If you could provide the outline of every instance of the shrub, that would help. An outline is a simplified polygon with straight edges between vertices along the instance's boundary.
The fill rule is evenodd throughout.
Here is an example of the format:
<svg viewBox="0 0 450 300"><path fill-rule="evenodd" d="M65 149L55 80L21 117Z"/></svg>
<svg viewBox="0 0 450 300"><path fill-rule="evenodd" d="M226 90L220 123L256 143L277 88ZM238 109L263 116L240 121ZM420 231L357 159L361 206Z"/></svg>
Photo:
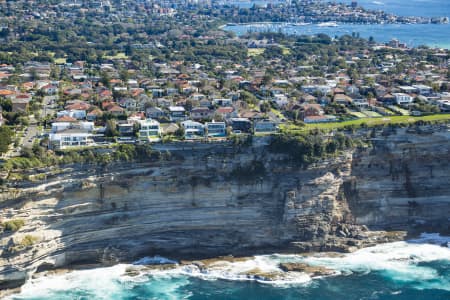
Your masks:
<svg viewBox="0 0 450 300"><path fill-rule="evenodd" d="M25 235L24 237L19 244L19 245L23 247L27 247L31 246L38 241L38 238L34 236L30 235Z"/></svg>
<svg viewBox="0 0 450 300"><path fill-rule="evenodd" d="M5 231L9 231L13 232L17 231L22 227L26 224L25 223L24 220L20 219L15 219L2 223L1 225Z"/></svg>
<svg viewBox="0 0 450 300"><path fill-rule="evenodd" d="M265 175L266 171L266 169L263 162L256 160L254 160L244 165L240 165L233 169L231 173L230 174L231 178L236 179L242 181L253 181L258 178Z"/></svg>

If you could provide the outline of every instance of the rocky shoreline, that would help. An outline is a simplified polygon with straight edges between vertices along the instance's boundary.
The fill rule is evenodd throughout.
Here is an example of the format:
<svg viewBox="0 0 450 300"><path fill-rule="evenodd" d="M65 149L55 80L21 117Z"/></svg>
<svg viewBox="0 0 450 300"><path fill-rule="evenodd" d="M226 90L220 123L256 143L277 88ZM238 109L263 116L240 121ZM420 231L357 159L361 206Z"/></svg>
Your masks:
<svg viewBox="0 0 450 300"><path fill-rule="evenodd" d="M245 256L235 256L231 255L206 258L199 258L193 259L185 257L178 257L176 261L167 260L160 262L152 262L140 264L130 261L121 263L131 264L126 269L123 275L132 277L141 276L156 271L163 271L174 270L178 268L189 267L197 268L199 273L208 274L209 270L222 267L228 264L239 263L243 263L250 261L254 258L255 253L250 252ZM313 250L306 252L287 251L279 253L292 255L309 256L320 255L326 257L340 257L347 253L353 252L362 248L375 246L382 243L388 243L398 241L403 241L406 237L406 232L401 231L391 232L378 231L376 232L366 231L366 239L355 245L349 238L340 238L334 242L341 244L333 247L335 249L340 249L339 252L317 252ZM282 280L289 277L293 272L306 274L312 278L335 275L335 271L330 269L318 266L313 266L305 263L287 262L278 265L279 270L267 272L258 268L254 268L240 273L245 279L267 282L272 282ZM47 277L60 276L74 271L95 269L98 268L111 267L113 264L92 263L88 263L47 270L43 270L32 274L29 279L35 279ZM22 288L20 287L9 289L4 289L0 290L0 298L20 293ZM277 249L273 249L262 252L257 252L258 255L275 253ZM310 244L308 249L314 249L314 245Z"/></svg>

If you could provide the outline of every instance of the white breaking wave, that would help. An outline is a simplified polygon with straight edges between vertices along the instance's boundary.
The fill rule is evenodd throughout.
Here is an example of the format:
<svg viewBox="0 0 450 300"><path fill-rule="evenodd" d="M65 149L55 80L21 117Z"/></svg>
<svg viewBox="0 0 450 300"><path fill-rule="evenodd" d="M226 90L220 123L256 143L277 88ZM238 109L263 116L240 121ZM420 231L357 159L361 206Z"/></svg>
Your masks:
<svg viewBox="0 0 450 300"><path fill-rule="evenodd" d="M17 298L42 297L42 298L49 297L54 293L60 291L77 290L81 289L86 291L97 299L113 299L116 294L120 293L121 287L117 284L115 284L116 281L121 279L121 275L125 272L127 265L120 264L112 267L73 271L62 275L48 276L30 280L22 287L22 292L18 295L14 295L13 299Z"/></svg>
<svg viewBox="0 0 450 300"><path fill-rule="evenodd" d="M147 284L146 288L158 299L183 299L189 295L179 293L179 288L189 283L188 279L183 277L177 278L171 277L171 280L164 280L155 278L149 282L148 276L137 276L135 277L125 276L127 269L132 265L120 264L112 267L73 271L62 275L52 275L30 280L22 287L22 292L18 295L13 295L8 299L25 299L32 298L55 299L55 293L57 299L73 299L71 295L64 296L65 292L70 291L74 291L90 299L108 300L120 298L135 286L141 284Z"/></svg>
<svg viewBox="0 0 450 300"><path fill-rule="evenodd" d="M432 288L450 290L450 278L442 277L434 268L419 264L436 261L450 261L450 249L439 245L450 242L450 237L442 237L437 234L423 234L420 238L406 242L397 242L379 245L359 250L353 253L347 254L342 257L329 257L321 255L315 255L299 259L311 265L322 266L336 270L344 274L378 272L387 278L399 282L410 283L414 287L419 289Z"/></svg>
<svg viewBox="0 0 450 300"><path fill-rule="evenodd" d="M204 268L193 264L180 266L171 270L155 270L148 273L154 276L165 276L169 275L174 276L183 276L196 277L205 280L214 280L249 281L253 281L280 286L304 284L311 281L311 277L306 274L296 272L284 273L278 266L278 261L273 259L269 256L256 256L250 259L242 261L225 261L219 260L211 264ZM266 277L270 275L270 280Z"/></svg>
<svg viewBox="0 0 450 300"><path fill-rule="evenodd" d="M115 299L125 292L137 285L142 284L157 298L160 293L166 299L182 299L190 295L180 294L179 289L189 283L189 277L195 277L204 280L219 280L252 281L279 286L303 285L311 283L313 279L305 273L293 272L282 272L279 268L279 262L302 262L314 266L322 266L336 271L335 275L347 275L355 273L364 273L377 272L387 279L406 284L417 289L437 289L450 290L450 279L440 275L437 270L422 263L438 261L450 262L450 248L439 246L450 242L450 237L443 237L437 234L423 234L420 238L405 242L399 242L384 244L362 249L350 254L334 255L319 253L310 256L277 254L256 256L247 260L225 261L219 260L204 267L200 267L196 264L180 265L168 270L146 270L143 264L160 264L171 263L175 261L159 256L143 258L132 265L120 264L113 267L74 271L61 275L55 275L42 277L28 281L22 288L22 293L10 298L17 299L35 297L47 298L57 292L73 290L81 291L91 298L100 299ZM139 276L126 276L126 270L131 267L141 271ZM274 275L268 280L264 279L264 274Z"/></svg>

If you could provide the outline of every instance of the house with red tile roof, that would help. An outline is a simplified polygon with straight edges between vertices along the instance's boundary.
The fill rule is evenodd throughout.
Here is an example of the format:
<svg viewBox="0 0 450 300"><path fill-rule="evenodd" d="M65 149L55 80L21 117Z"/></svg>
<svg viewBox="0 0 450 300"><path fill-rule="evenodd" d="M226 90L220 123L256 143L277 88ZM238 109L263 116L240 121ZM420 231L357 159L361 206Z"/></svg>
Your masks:
<svg viewBox="0 0 450 300"><path fill-rule="evenodd" d="M103 113L100 109L96 107L91 111L87 113L86 118L89 121L94 121L99 119L103 114Z"/></svg>
<svg viewBox="0 0 450 300"><path fill-rule="evenodd" d="M85 111L90 109L91 105L85 102L75 102L75 103L67 105L65 108L67 110L83 110Z"/></svg>
<svg viewBox="0 0 450 300"><path fill-rule="evenodd" d="M72 117L68 115L63 115L59 117L54 120L55 123L64 122L70 123L74 123L77 122L77 119Z"/></svg>
<svg viewBox="0 0 450 300"><path fill-rule="evenodd" d="M219 107L218 109L217 107L215 114L222 116L225 119L233 118L238 116L237 112L234 107Z"/></svg>
<svg viewBox="0 0 450 300"><path fill-rule="evenodd" d="M125 109L124 109L115 103L113 103L106 107L107 112L112 113L110 114L117 116L126 114L125 113Z"/></svg>

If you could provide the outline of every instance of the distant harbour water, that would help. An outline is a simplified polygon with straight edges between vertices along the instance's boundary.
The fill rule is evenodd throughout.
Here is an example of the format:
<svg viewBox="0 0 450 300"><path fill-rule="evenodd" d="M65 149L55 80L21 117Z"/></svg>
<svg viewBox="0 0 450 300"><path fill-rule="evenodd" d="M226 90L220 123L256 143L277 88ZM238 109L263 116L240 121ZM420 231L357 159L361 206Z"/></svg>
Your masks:
<svg viewBox="0 0 450 300"><path fill-rule="evenodd" d="M323 26L323 24L311 24L296 26L284 23L257 23L243 25L237 24L230 26L225 26L223 30L231 31L240 36L246 33L253 32L280 32L285 34L300 35L314 35L322 33L331 37L354 34L367 39L373 37L375 41L381 43L388 42L393 39L396 39L410 47L423 45L434 47L450 49L450 24L378 24L370 25L348 24L337 24L337 26Z"/></svg>
<svg viewBox="0 0 450 300"><path fill-rule="evenodd" d="M224 29L235 32L238 36L252 31L262 32L266 31L297 35L315 35L321 33L327 34L331 37L356 34L364 38L373 37L376 42L387 42L393 39L397 39L408 46L414 46L425 45L431 47L445 48L450 49L450 24L376 24L372 25L358 24L338 24L338 26L319 26L319 24L311 24L300 26L293 26L290 24L280 23L260 24L252 24L229 26L225 26ZM398 15L407 16L440 17L450 17L450 1L446 0L361 0L357 3L362 7L375 10L381 10ZM349 4L351 0L341 1Z"/></svg>
<svg viewBox="0 0 450 300"><path fill-rule="evenodd" d="M450 17L450 1L446 0L357 0L358 5L368 9L385 11L391 13L402 16L412 16L435 17ZM351 1L349 0L342 0L337 2L350 3Z"/></svg>

